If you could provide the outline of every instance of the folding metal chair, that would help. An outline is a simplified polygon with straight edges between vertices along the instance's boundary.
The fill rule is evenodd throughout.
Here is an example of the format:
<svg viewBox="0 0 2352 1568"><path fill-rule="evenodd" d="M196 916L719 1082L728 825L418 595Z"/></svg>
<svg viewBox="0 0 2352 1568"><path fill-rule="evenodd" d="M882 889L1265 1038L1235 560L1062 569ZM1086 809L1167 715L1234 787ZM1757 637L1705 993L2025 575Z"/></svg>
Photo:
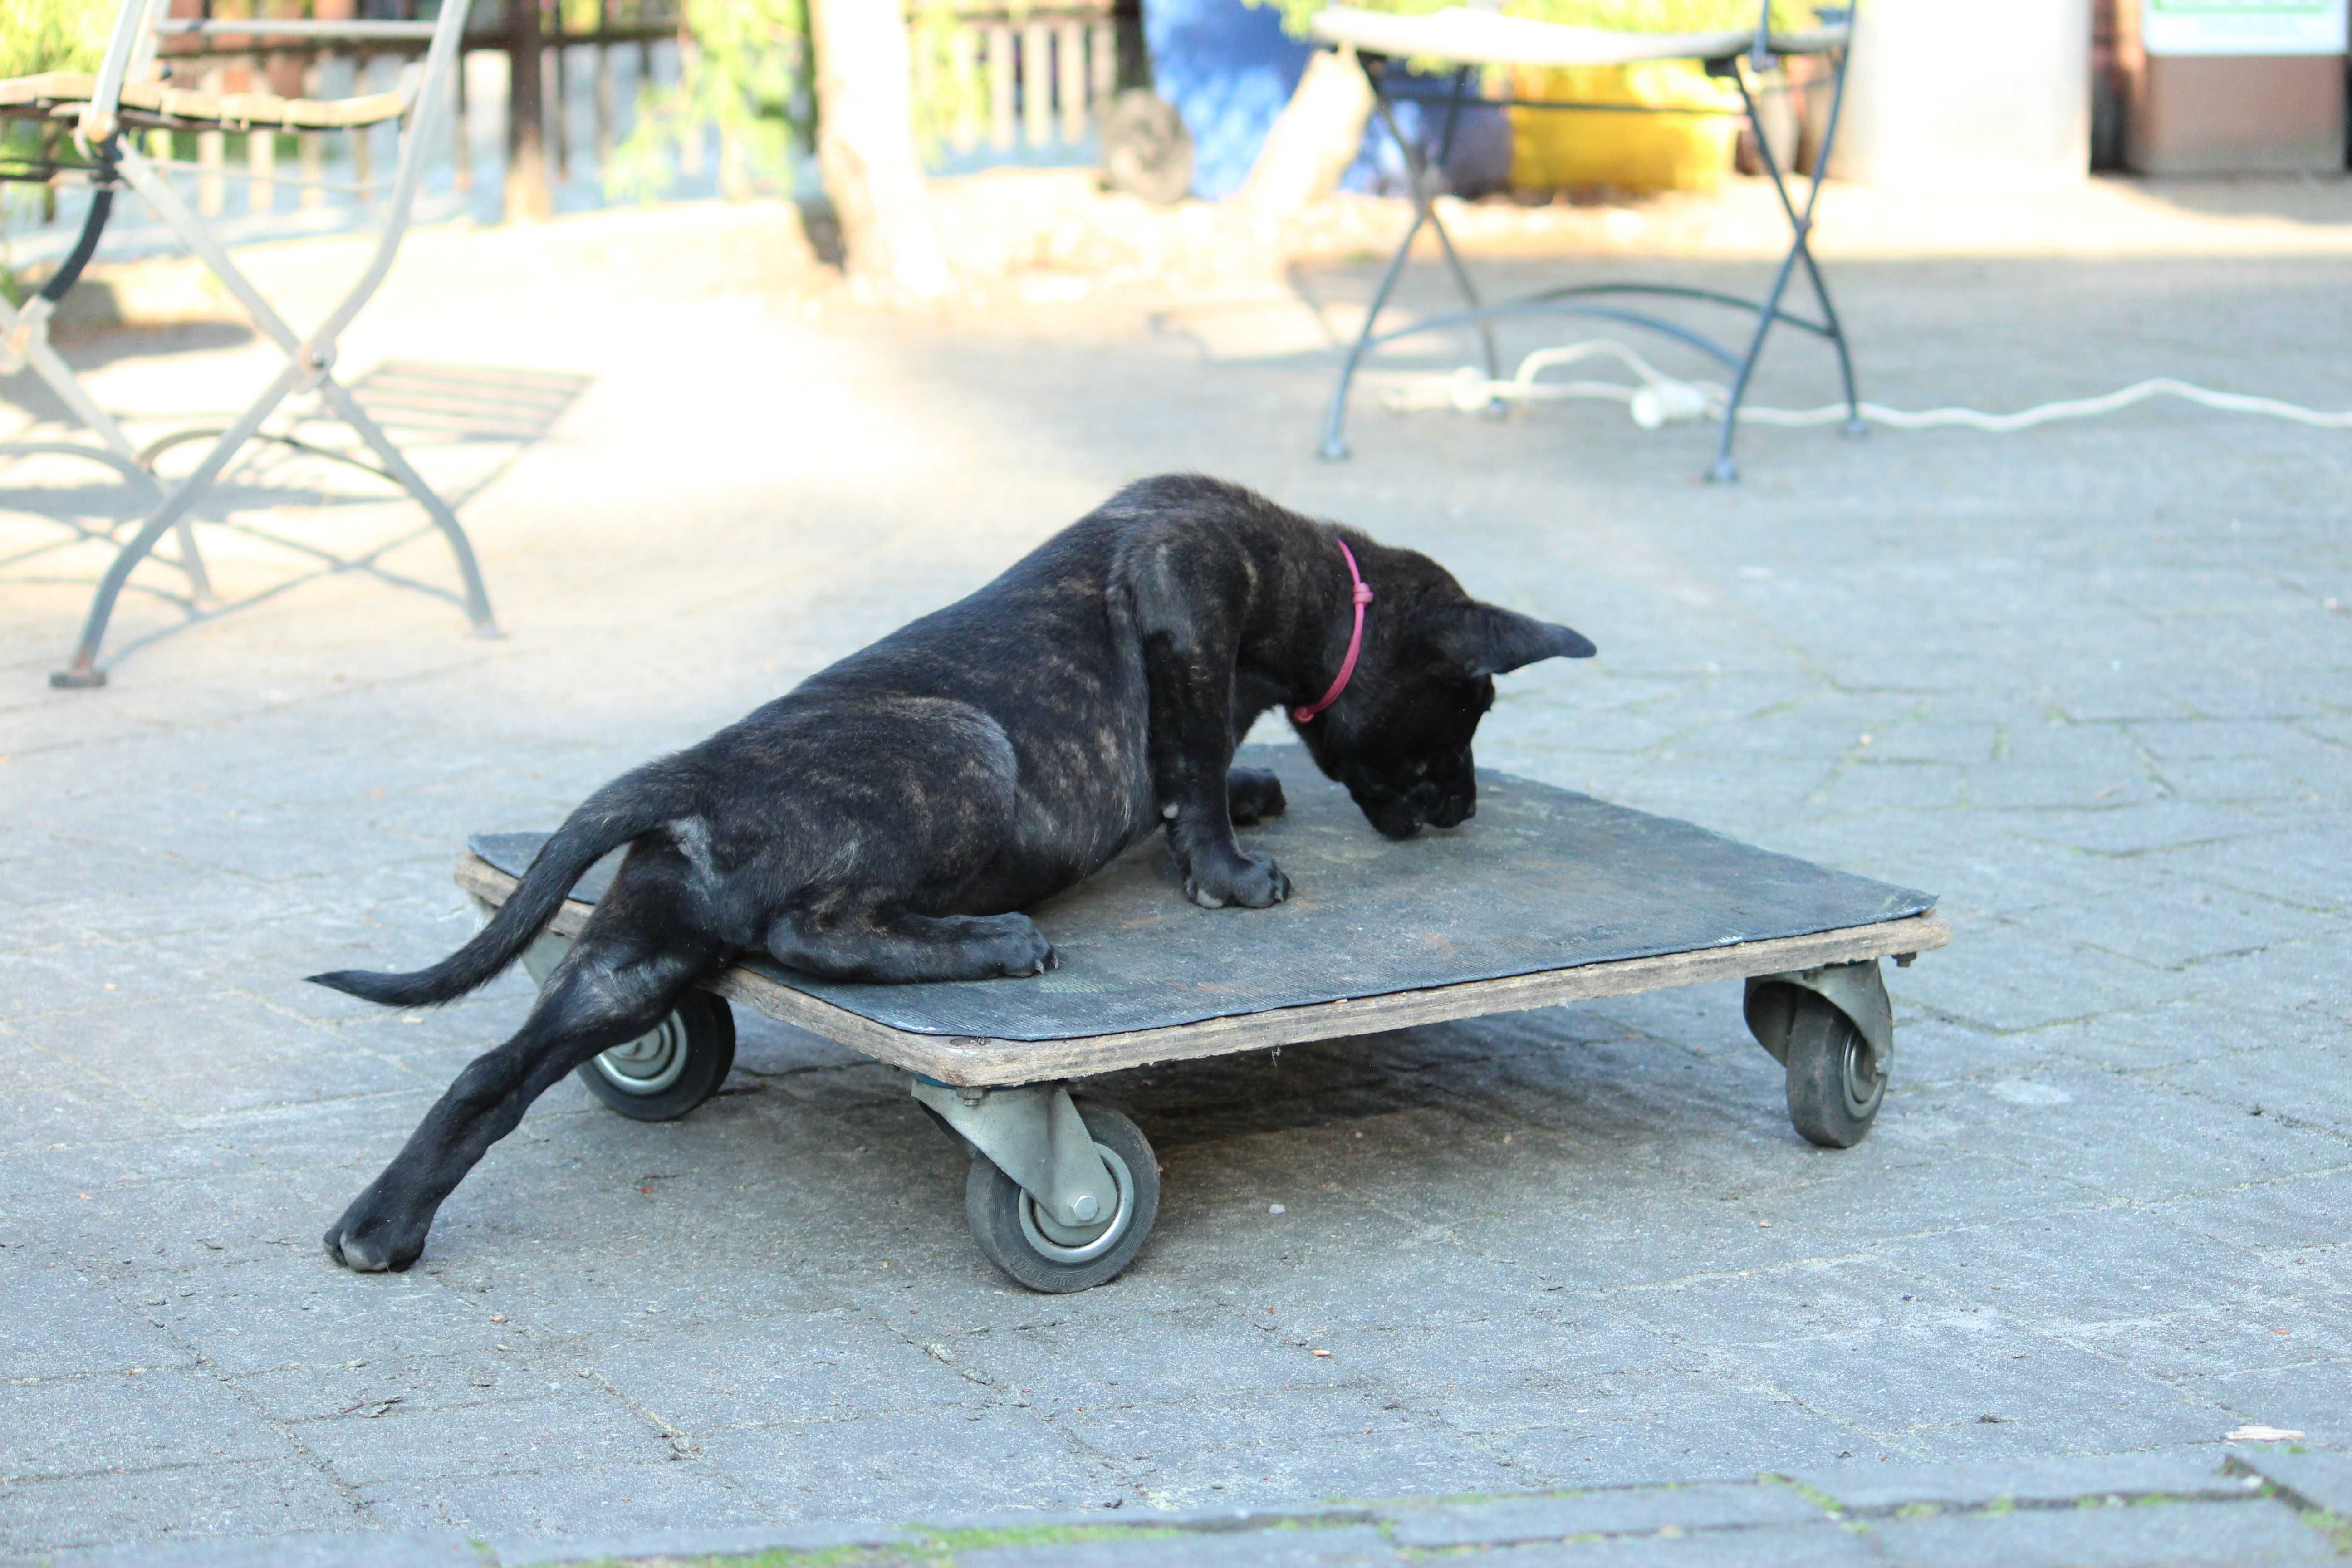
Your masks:
<svg viewBox="0 0 2352 1568"><path fill-rule="evenodd" d="M1836 135L1853 26L1851 6L1813 6L1819 26L1791 31L1771 26L1772 0L1761 0L1756 26L1687 34L1622 33L1501 16L1491 0L1411 16L1335 5L1315 15L1309 26L1318 42L1354 47L1375 92L1377 110L1406 158L1415 216L1376 289L1362 331L1346 358L1330 406L1319 455L1334 461L1349 456L1343 433L1351 383L1367 353L1399 339L1460 325L1475 328L1488 380L1500 376L1490 321L1498 317L1544 313L1590 315L1659 331L1714 358L1734 374L1711 479L1737 479L1733 450L1741 405L1770 329L1779 322L1823 337L1834 349L1849 413L1847 433L1865 432L1844 331L1809 244L1820 179L1797 204L1760 116L1767 74L1789 57L1819 56L1830 68L1832 99L1814 167L1825 167ZM1760 300L1687 287L1616 281L1556 289L1511 301L1484 304L1433 205L1432 170L1443 166L1463 107L1474 101L1531 109L1741 115L1747 120L1793 236L1767 293ZM1664 59L1699 59L1710 76L1735 84L1742 108L1718 110L1573 102L1550 99L1483 98L1475 82L1484 67L1616 65ZM1381 332L1378 325L1416 237L1431 229L1467 308ZM1641 294L1730 307L1752 313L1755 321L1742 353L1674 321L1601 300ZM1436 156L1400 131L1391 104L1402 99L1444 107ZM1455 67L1444 94L1402 92L1390 69L1391 60L1441 60ZM1793 271L1801 263L1821 311L1818 321L1782 308Z"/></svg>
<svg viewBox="0 0 2352 1568"><path fill-rule="evenodd" d="M68 668L51 675L52 686L85 688L106 684L96 658L117 599L131 573L167 532L177 531L181 566L200 599L209 591L190 522L191 510L286 398L315 391L332 417L351 426L382 463L381 473L414 496L448 542L462 577L466 609L477 634L498 632L472 547L454 514L334 374L338 340L385 277L407 226L426 160L446 123L453 74L471 0L446 0L431 22L175 19L167 15L171 0L125 0L97 74L58 72L0 82L0 116L70 122L82 163L37 170L41 177L79 171L95 186L89 212L74 249L36 297L15 310L0 300L0 374L29 367L100 439L100 448L57 442L0 443L0 454L64 453L104 463L153 500L153 507L103 574ZM135 192L197 255L287 357L287 366L236 422L219 434L205 458L184 479L168 487L154 477L146 459L175 438L140 451L87 393L46 340L48 320L91 258L121 186ZM401 150L376 249L362 278L319 327L298 334L271 306L164 177L171 162L149 157L128 132L144 129L274 132L359 130L390 121L402 122ZM429 38L423 71L401 90L336 100L289 99L261 91L226 95L180 89L152 79L159 38L173 34L361 41Z"/></svg>

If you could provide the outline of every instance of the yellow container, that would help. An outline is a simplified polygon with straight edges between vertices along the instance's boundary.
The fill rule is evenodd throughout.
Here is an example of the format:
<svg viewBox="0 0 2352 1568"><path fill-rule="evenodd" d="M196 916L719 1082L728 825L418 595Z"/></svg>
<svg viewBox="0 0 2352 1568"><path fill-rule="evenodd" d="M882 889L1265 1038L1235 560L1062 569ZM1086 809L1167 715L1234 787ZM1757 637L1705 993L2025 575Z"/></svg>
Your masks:
<svg viewBox="0 0 2352 1568"><path fill-rule="evenodd" d="M1541 190L1606 185L1635 190L1714 191L1730 170L1740 121L1725 117L1514 108L1507 110L1513 142L1512 184L1517 189ZM1710 79L1696 61L1669 60L1619 66L1513 69L1513 97L1597 102L1738 110L1737 90Z"/></svg>

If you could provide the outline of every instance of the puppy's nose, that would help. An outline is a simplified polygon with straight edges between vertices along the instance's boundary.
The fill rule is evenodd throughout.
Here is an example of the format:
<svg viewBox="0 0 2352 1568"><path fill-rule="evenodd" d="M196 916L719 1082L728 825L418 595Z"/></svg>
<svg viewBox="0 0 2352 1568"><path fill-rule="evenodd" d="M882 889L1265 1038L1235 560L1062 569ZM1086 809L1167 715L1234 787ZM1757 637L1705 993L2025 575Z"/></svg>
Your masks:
<svg viewBox="0 0 2352 1568"><path fill-rule="evenodd" d="M1428 817L1433 826L1447 828L1455 826L1474 815L1475 810L1475 797L1454 797L1439 802Z"/></svg>

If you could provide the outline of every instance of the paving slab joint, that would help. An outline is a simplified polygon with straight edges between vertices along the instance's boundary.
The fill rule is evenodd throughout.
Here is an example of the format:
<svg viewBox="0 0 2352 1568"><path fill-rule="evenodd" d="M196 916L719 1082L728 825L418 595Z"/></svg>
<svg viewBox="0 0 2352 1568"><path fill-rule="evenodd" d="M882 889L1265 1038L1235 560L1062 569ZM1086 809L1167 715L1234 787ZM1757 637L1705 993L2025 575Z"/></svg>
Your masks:
<svg viewBox="0 0 2352 1568"><path fill-rule="evenodd" d="M1223 1508L1158 1512L1146 1510L1128 1518L1108 1518L1098 1511L1034 1514L1005 1513L938 1521L918 1521L904 1526L902 1539L1061 1531L1118 1534L1146 1531L1155 1533L1215 1533L1277 1528L1324 1528L1380 1523L1380 1513L1374 1505L1350 1503L1259 1509Z"/></svg>
<svg viewBox="0 0 2352 1568"><path fill-rule="evenodd" d="M1979 1501L1926 1498L1875 1503L1846 1503L1805 1483L1773 1475L1763 1478L1766 1482L1786 1485L1827 1511L1834 1521L1864 1521L2008 1514L2021 1511L2069 1512L2090 1507L2117 1507L2199 1502L2259 1502L2265 1495L2254 1472L2245 1471L2228 1479L2217 1476L2212 1485L2189 1488L2100 1488L2064 1495L2019 1496L2006 1493Z"/></svg>
<svg viewBox="0 0 2352 1568"><path fill-rule="evenodd" d="M2226 1472L2263 1487L2284 1501L2307 1514L2318 1514L2338 1522L2322 1527L2332 1533L2346 1527L2342 1521L2352 1521L2352 1456L2298 1446L2293 1447L2233 1449L2224 1461Z"/></svg>
<svg viewBox="0 0 2352 1568"><path fill-rule="evenodd" d="M1761 1477L1739 1480L1623 1488L1599 1488L1466 1500L1450 1499L1412 1506L1392 1506L1383 1511L1384 1532L1401 1547L1433 1550L1647 1536L1667 1528L1678 1534L1733 1535L1744 1531L1818 1525L1825 1521L1822 1503L1793 1488L1761 1485Z"/></svg>
<svg viewBox="0 0 2352 1568"><path fill-rule="evenodd" d="M1329 1505L1296 1509L1219 1510L1197 1514L1180 1513L1173 1516L1174 1527L1191 1534L1267 1529L1335 1528L1357 1525L1379 1525L1381 1521L1375 1508L1363 1505Z"/></svg>
<svg viewBox="0 0 2352 1568"><path fill-rule="evenodd" d="M1806 1501L1822 1510L1832 1520L1841 1520L1853 1511L1832 1495L1795 1478L1766 1471L1756 1479L1759 1485L1782 1488L1793 1492Z"/></svg>
<svg viewBox="0 0 2352 1568"><path fill-rule="evenodd" d="M1000 1519L942 1524L918 1523L908 1526L891 1547L915 1555L937 1554L945 1559L955 1553L997 1548L1106 1545L1132 1541L1166 1540L1189 1536L1328 1529L1378 1524L1372 1508L1344 1505L1295 1509L1206 1510L1112 1521L1092 1516L1048 1518L1026 1521Z"/></svg>

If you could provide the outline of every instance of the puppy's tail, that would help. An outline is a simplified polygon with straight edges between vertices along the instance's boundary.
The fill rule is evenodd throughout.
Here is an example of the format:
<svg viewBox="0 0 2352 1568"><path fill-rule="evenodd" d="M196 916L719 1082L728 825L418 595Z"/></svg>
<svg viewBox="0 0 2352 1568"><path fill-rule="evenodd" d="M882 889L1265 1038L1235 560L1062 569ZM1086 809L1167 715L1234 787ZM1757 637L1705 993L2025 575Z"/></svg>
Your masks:
<svg viewBox="0 0 2352 1568"><path fill-rule="evenodd" d="M580 876L609 851L687 812L683 784L672 760L641 768L604 787L572 813L540 849L513 893L478 933L451 955L429 968L403 974L357 970L311 975L309 981L391 1007L445 1003L481 986L507 968L550 921Z"/></svg>

